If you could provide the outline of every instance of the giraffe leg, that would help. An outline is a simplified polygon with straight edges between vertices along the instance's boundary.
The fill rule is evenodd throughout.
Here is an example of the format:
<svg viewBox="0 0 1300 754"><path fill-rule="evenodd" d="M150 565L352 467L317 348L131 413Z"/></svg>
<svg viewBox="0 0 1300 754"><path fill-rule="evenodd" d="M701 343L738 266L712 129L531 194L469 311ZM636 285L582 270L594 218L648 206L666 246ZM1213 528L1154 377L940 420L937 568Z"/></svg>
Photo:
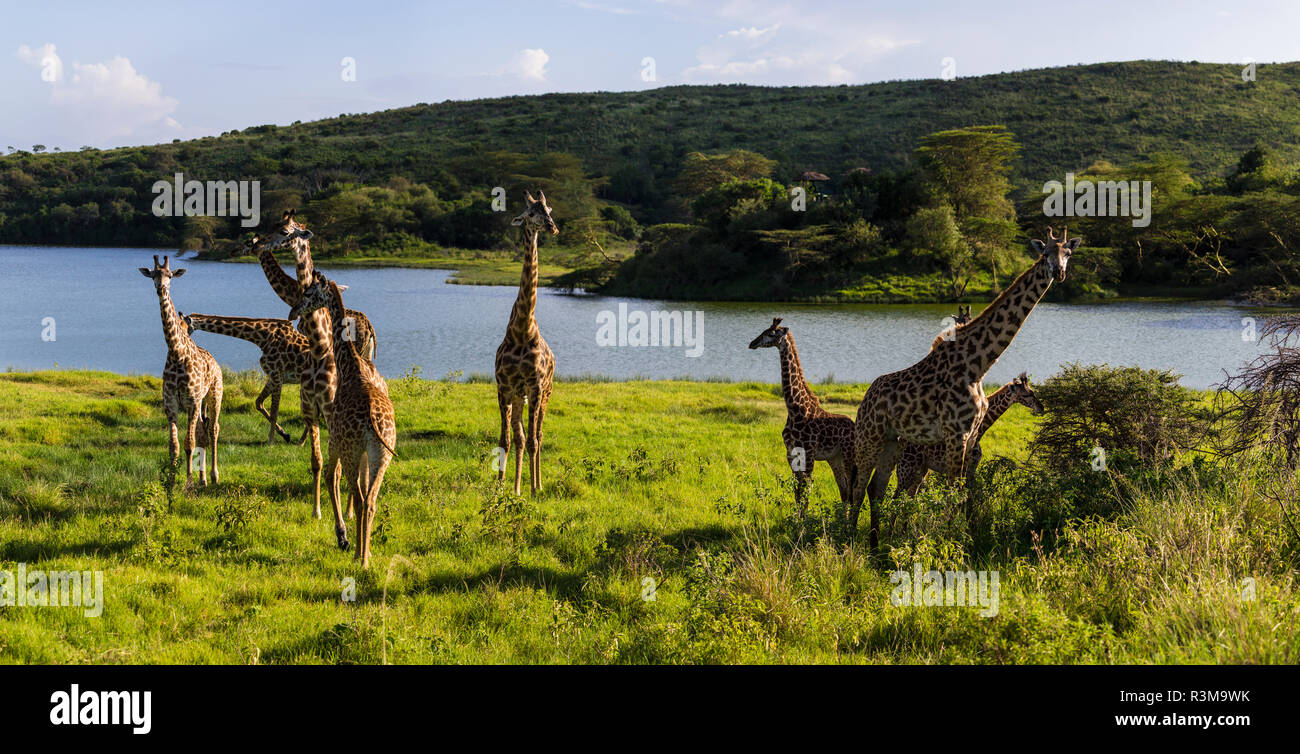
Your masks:
<svg viewBox="0 0 1300 754"><path fill-rule="evenodd" d="M321 510L320 489L322 466L322 457L320 443L319 429L314 420L309 420L307 431L311 441L311 468L313 476L313 519L321 519Z"/></svg>
<svg viewBox="0 0 1300 754"><path fill-rule="evenodd" d="M362 560L362 568L368 568L371 554L371 531L377 510L379 492L390 460L388 453L380 444L368 443L368 452L366 460L368 464L367 484L360 502L365 512L364 546Z"/></svg>
<svg viewBox="0 0 1300 754"><path fill-rule="evenodd" d="M359 476L365 471L360 467L354 472L349 474L349 494L353 505L359 510L355 520L356 528L355 536L356 540L354 554L354 561L363 560L365 545L365 529L366 523L364 509L364 497L362 481ZM346 538L342 541L346 544Z"/></svg>
<svg viewBox="0 0 1300 754"><path fill-rule="evenodd" d="M543 410L539 396L535 395L528 400L529 419L526 446L529 463L530 489L532 495L537 495L541 490L539 474L540 448L540 435Z"/></svg>
<svg viewBox="0 0 1300 754"><path fill-rule="evenodd" d="M511 424L515 467L514 492L517 495L521 494L522 468L524 447L526 438L523 423L523 401L514 401L511 407Z"/></svg>
<svg viewBox="0 0 1300 754"><path fill-rule="evenodd" d="M169 456L170 462L168 471L169 483L174 485L175 481L176 468L179 460L180 448L180 443L178 435L178 418L175 412L168 410L167 415L169 427Z"/></svg>
<svg viewBox="0 0 1300 754"><path fill-rule="evenodd" d="M341 550L346 551L349 546L344 518L341 505L340 496L332 494L331 499L334 518L337 543ZM334 439L332 437L329 446L328 466L331 472L331 479L332 491L337 488L341 464ZM355 485L355 473L348 473L349 483L354 489ZM350 496L355 500L355 492Z"/></svg>
<svg viewBox="0 0 1300 754"><path fill-rule="evenodd" d="M200 417L200 410L197 401L189 413L185 449L187 460L187 466L186 489L193 488L193 470L195 461L196 439ZM199 481L201 485L206 484L205 476L201 470Z"/></svg>
<svg viewBox="0 0 1300 754"><path fill-rule="evenodd" d="M884 497L897 460L899 445L897 439L884 441L877 457L871 481L868 487L869 509L870 518L869 543L872 551L878 550L879 504Z"/></svg>
<svg viewBox="0 0 1300 754"><path fill-rule="evenodd" d="M798 517L800 521L804 520L810 496L810 479L812 475L812 464L806 470L794 472L795 482L795 499L798 512Z"/></svg>
<svg viewBox="0 0 1300 754"><path fill-rule="evenodd" d="M209 451L211 458L211 483L215 485L219 483L218 456L219 418L221 409L222 393L219 388L208 395L207 401L208 405L205 418L205 422L207 426Z"/></svg>
<svg viewBox="0 0 1300 754"><path fill-rule="evenodd" d="M945 440L944 451L945 475L949 483L959 483L967 480L966 471L967 435L960 433L952 433ZM967 486L964 501L964 507L968 522L973 534L973 502L969 486Z"/></svg>
<svg viewBox="0 0 1300 754"><path fill-rule="evenodd" d="M899 497L905 492L910 495L915 495L928 471L924 456L923 446L908 442L901 450L897 466L898 484L895 493L895 498Z"/></svg>
<svg viewBox="0 0 1300 754"><path fill-rule="evenodd" d="M498 464L498 481L504 481L508 463L507 459L510 448L511 424L511 410L512 406L509 398L504 391L499 389L498 394L500 417L500 431L497 456L496 454L495 459Z"/></svg>
<svg viewBox="0 0 1300 754"><path fill-rule="evenodd" d="M858 424L861 428L855 438L856 471L853 488L851 509L849 513L848 528L850 536L856 535L861 505L866 497L866 492L881 449L882 438L880 432L866 426L860 417Z"/></svg>
<svg viewBox="0 0 1300 754"><path fill-rule="evenodd" d="M831 469L839 492L842 511L842 516L846 513L852 494L853 476L849 466L851 459L847 459L841 454L830 458L827 462Z"/></svg>

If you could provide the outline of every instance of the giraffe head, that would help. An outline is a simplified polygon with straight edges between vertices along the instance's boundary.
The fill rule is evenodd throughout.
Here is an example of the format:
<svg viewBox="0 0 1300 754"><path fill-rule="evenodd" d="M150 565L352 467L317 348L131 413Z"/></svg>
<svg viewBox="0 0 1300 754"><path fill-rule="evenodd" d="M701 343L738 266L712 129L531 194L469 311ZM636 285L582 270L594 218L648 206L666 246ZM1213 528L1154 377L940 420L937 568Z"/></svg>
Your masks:
<svg viewBox="0 0 1300 754"><path fill-rule="evenodd" d="M1013 403L1019 403L1025 406L1035 415L1042 415L1044 408L1030 385L1030 378L1023 372L1009 385Z"/></svg>
<svg viewBox="0 0 1300 754"><path fill-rule="evenodd" d="M154 265L152 269L143 267L138 268L142 275L153 280L157 292L161 295L168 293L171 280L181 276L186 272L186 268L171 269L168 256L164 256L160 265L158 255L154 255Z"/></svg>
<svg viewBox="0 0 1300 754"><path fill-rule="evenodd" d="M261 248L278 249L283 247L296 239L309 240L315 235L303 225L294 219L296 210L291 209L286 211L280 220L270 232L264 237L254 236L247 247L251 250L260 250Z"/></svg>
<svg viewBox="0 0 1300 754"><path fill-rule="evenodd" d="M772 325L757 336L749 345L749 349L754 349L768 347L779 347L789 333L789 328L780 326L781 318L774 318Z"/></svg>
<svg viewBox="0 0 1300 754"><path fill-rule="evenodd" d="M330 288L331 282L319 271L314 271L313 282L305 289L302 297L298 303L292 307L288 318L292 320L312 313L329 305ZM334 284L340 292L348 289L345 285Z"/></svg>
<svg viewBox="0 0 1300 754"><path fill-rule="evenodd" d="M970 322L972 318L971 313L971 306L969 305L963 307L959 305L958 312L954 317L954 321L956 325L962 325Z"/></svg>
<svg viewBox="0 0 1300 754"><path fill-rule="evenodd" d="M1063 227L1061 235L1058 239L1049 225L1047 228L1048 238L1046 242L1035 239L1030 241L1031 248L1047 260L1048 269L1057 282L1064 282L1066 275L1066 270L1071 254L1078 246L1080 242L1078 238L1067 240L1068 227Z"/></svg>
<svg viewBox="0 0 1300 754"><path fill-rule="evenodd" d="M543 192L539 190L539 199L534 199L530 192L526 192L526 210L514 219L512 224L516 226L522 226L529 232L540 232L544 230L556 236L559 232L558 227L552 217L551 210Z"/></svg>
<svg viewBox="0 0 1300 754"><path fill-rule="evenodd" d="M260 239L257 234L253 234L246 239L238 246L230 252L230 256L234 257L250 255L255 255L258 249Z"/></svg>

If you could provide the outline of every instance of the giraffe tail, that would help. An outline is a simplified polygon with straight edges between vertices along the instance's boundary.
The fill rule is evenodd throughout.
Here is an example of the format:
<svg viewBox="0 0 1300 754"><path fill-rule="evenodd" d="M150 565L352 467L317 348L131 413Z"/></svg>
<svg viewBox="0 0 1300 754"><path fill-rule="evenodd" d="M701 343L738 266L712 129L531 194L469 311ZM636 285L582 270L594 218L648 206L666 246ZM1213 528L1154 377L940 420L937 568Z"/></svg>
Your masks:
<svg viewBox="0 0 1300 754"><path fill-rule="evenodd" d="M395 459L398 455L394 448L385 440L378 430L378 426L375 422L372 415L370 429L376 438L386 451L388 451Z"/></svg>

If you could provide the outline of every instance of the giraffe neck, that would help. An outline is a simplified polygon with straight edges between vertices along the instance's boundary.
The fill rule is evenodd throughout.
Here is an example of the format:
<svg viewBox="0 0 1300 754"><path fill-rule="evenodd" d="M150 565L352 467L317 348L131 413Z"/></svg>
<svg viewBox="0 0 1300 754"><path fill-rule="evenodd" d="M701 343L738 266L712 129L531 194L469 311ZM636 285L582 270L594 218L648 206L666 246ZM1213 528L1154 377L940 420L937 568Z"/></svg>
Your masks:
<svg viewBox="0 0 1300 754"><path fill-rule="evenodd" d="M301 297L301 289L297 280L285 273L270 248L263 248L259 253L259 259L265 275L274 292L285 304L291 307L297 304Z"/></svg>
<svg viewBox="0 0 1300 754"><path fill-rule="evenodd" d="M328 284L329 294L327 307L333 327L332 337L334 341L340 344L334 352L335 361L340 384L346 379L359 378L360 370L354 345L352 341L348 340L345 332L346 326L346 313L341 300L341 292L336 284L332 280Z"/></svg>
<svg viewBox="0 0 1300 754"><path fill-rule="evenodd" d="M159 294L161 316L165 340L170 353L185 357L194 344L181 325L168 290L164 290Z"/></svg>
<svg viewBox="0 0 1300 754"><path fill-rule="evenodd" d="M535 315L538 279L538 231L529 229L523 231L525 244L523 265L518 295L511 313L506 336L514 342L523 343L530 342L539 336Z"/></svg>
<svg viewBox="0 0 1300 754"><path fill-rule="evenodd" d="M188 316L195 329L237 338L251 342L265 350L268 345L284 340L281 325L289 324L287 320L264 319L240 317L227 317L199 314L192 314Z"/></svg>
<svg viewBox="0 0 1300 754"><path fill-rule="evenodd" d="M303 291L313 283L314 265L311 255L309 242L303 238L295 236L290 242L295 255L295 265L298 282Z"/></svg>
<svg viewBox="0 0 1300 754"><path fill-rule="evenodd" d="M1011 343L1028 316L1052 284L1053 278L1046 258L1042 257L1016 279L977 317L959 330L956 341L967 355L962 366L965 370L964 381L973 384L980 381Z"/></svg>
<svg viewBox="0 0 1300 754"><path fill-rule="evenodd" d="M816 413L820 408L819 401L807 385L798 355L793 336L787 333L778 345L781 363L783 395L790 415L806 418Z"/></svg>
<svg viewBox="0 0 1300 754"><path fill-rule="evenodd" d="M1012 386L1010 383L1000 388L988 398L988 408L978 430L976 441L978 441L1007 410L1016 403L1012 390Z"/></svg>

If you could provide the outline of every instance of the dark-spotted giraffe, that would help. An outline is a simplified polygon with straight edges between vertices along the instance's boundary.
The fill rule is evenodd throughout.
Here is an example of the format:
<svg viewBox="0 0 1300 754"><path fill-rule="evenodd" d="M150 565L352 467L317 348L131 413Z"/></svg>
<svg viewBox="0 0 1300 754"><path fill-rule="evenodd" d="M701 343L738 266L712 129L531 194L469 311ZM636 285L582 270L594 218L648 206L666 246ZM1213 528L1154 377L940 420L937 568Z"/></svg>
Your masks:
<svg viewBox="0 0 1300 754"><path fill-rule="evenodd" d="M850 503L855 471L853 419L824 410L806 382L794 339L788 327L781 327L781 318L774 318L773 323L749 344L750 349L773 347L778 349L781 364L782 390L787 409L787 419L782 434L789 462L796 478L796 496L799 506L799 517L804 517L808 500L808 486L816 461L825 461L832 470L846 513Z"/></svg>
<svg viewBox="0 0 1300 754"><path fill-rule="evenodd" d="M534 495L541 491L540 462L543 421L552 390L555 367L554 355L541 335L535 318L538 282L538 235L543 230L553 234L559 233L543 191L537 199L526 193L526 210L514 219L513 225L521 226L524 244L523 265L518 295L510 316L505 336L496 353L495 366L501 428L499 442L502 453L499 459L498 478L504 480L506 463L513 435L515 468L514 494L521 493L522 457L525 444L529 458L531 491ZM529 412L528 434L525 439L522 413L526 404Z"/></svg>
<svg viewBox="0 0 1300 754"><path fill-rule="evenodd" d="M357 537L355 558L367 569L370 561L370 536L380 490L386 470L395 452L396 435L394 410L384 381L370 361L358 353L354 343L345 337L344 310L339 286L315 272L316 282L307 288L300 303L291 310L291 317L309 317L315 311L325 308L330 309L337 368L337 388L332 407L328 415L329 457L327 464L337 482L339 468L349 487L350 504L356 511ZM348 544L338 501L333 499L339 548L346 549Z"/></svg>
<svg viewBox="0 0 1300 754"><path fill-rule="evenodd" d="M310 347L308 339L295 328L293 322L287 319L237 317L191 313L183 317L190 331L199 330L241 339L253 343L263 352L258 362L266 377L265 386L255 400L255 407L270 423L268 443L274 443L277 433L286 442L291 442L290 436L277 422L283 384L297 382L303 369L309 365ZM269 413L263 405L269 396L271 404Z"/></svg>
<svg viewBox="0 0 1300 754"><path fill-rule="evenodd" d="M141 274L153 281L160 304L163 331L168 350L163 373L163 406L170 430L170 457L173 469L179 457L178 420L180 412L187 412L189 418L184 448L187 456L186 487L191 486L196 450L206 448L211 457L211 480L213 484L219 483L217 443L219 432L219 419L223 394L223 379L220 367L211 353L193 343L173 304L170 293L171 281L185 274L185 268L171 270L168 257L164 256L161 265L155 254L153 268L138 268ZM199 484L207 485L204 460L199 457Z"/></svg>
<svg viewBox="0 0 1300 754"><path fill-rule="evenodd" d="M1000 388L988 397L987 410L967 450L966 463L972 474L977 469L982 459L981 439L986 433L1010 407L1018 403L1025 406L1035 415L1042 414L1043 408L1032 389L1027 374L1021 373L1016 379ZM931 469L941 474L946 474L944 448L941 444L927 445L907 443L901 448L897 469L898 480L896 496L905 492L914 495Z"/></svg>
<svg viewBox="0 0 1300 754"><path fill-rule="evenodd" d="M871 548L876 550L878 537L877 508L886 491L903 442L944 445L945 470L951 481L969 476L966 460L968 441L977 430L988 406L981 379L1012 341L1025 320L1054 281L1064 281L1069 259L1080 239L1066 240L1066 232L1058 239L1049 227L1047 241L1032 240L1030 245L1040 258L1011 284L975 319L957 327L952 340L937 339L929 353L913 366L880 377L869 386L860 405L855 422L855 446L858 468L849 527L855 528L862 501L869 496L871 520L869 538Z"/></svg>

